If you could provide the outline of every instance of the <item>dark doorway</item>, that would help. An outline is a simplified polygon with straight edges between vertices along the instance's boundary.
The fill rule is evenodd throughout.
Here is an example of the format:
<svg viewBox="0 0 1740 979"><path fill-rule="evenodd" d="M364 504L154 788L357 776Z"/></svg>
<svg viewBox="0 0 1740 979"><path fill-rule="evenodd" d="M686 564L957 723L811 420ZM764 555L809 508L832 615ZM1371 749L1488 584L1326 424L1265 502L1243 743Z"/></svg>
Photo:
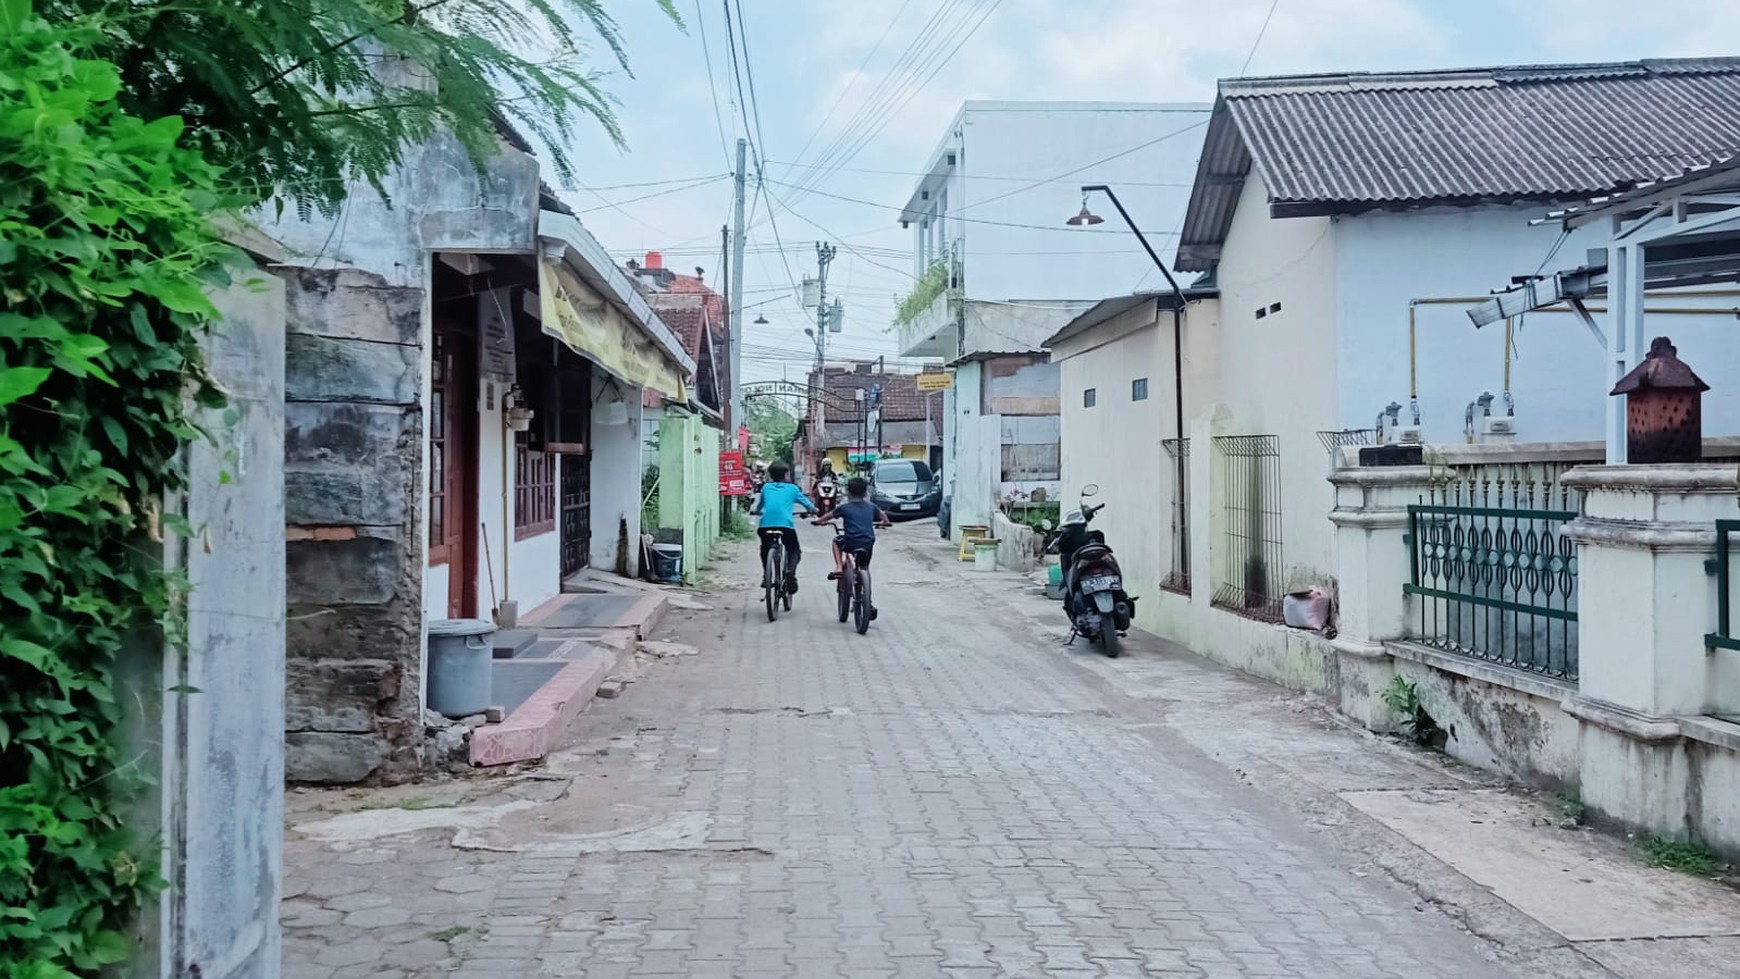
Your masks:
<svg viewBox="0 0 1740 979"><path fill-rule="evenodd" d="M591 479L591 364L563 348L557 353L556 396L558 402L555 441L560 452L559 510L561 575L565 579L588 566L591 540L590 501Z"/></svg>

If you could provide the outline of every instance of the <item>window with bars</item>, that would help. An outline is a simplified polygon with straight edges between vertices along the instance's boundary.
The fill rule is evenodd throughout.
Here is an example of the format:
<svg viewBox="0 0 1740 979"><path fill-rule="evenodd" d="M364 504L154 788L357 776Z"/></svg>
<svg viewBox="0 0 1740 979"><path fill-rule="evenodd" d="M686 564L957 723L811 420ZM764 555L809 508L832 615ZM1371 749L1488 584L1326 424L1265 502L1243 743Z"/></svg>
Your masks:
<svg viewBox="0 0 1740 979"><path fill-rule="evenodd" d="M552 453L531 450L529 443L529 433L517 433L516 438L515 520L515 538L519 540L553 531L556 525L556 490L559 456Z"/></svg>
<svg viewBox="0 0 1740 979"><path fill-rule="evenodd" d="M1221 436L1213 439L1217 465L1215 490L1223 517L1222 543L1215 557L1214 605L1258 620L1281 622L1284 578L1279 444L1277 435Z"/></svg>
<svg viewBox="0 0 1740 979"><path fill-rule="evenodd" d="M1169 569L1160 584L1163 589L1186 595L1191 594L1190 555L1190 526L1189 491L1190 439L1163 439L1163 445L1169 458L1170 477L1174 487L1171 496L1170 556Z"/></svg>

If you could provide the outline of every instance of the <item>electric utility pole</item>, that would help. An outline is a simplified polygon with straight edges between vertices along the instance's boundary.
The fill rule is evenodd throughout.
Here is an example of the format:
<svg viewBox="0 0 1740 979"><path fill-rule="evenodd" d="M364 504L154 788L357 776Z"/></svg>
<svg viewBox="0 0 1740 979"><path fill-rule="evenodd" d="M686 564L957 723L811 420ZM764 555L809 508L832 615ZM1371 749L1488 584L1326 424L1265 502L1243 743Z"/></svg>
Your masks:
<svg viewBox="0 0 1740 979"><path fill-rule="evenodd" d="M828 268L835 256L835 246L818 241L817 246L818 278L818 294L816 324L817 363L816 368L819 374L824 368L826 343L826 336L829 327L826 291Z"/></svg>
<svg viewBox="0 0 1740 979"><path fill-rule="evenodd" d="M735 447L737 440L737 430L747 423L741 367L743 327L742 317L744 297L743 280L745 237L745 209L746 139L739 138L736 147L736 168L734 176L734 229L732 237L732 259L730 263L729 350L729 382L731 386L730 440Z"/></svg>

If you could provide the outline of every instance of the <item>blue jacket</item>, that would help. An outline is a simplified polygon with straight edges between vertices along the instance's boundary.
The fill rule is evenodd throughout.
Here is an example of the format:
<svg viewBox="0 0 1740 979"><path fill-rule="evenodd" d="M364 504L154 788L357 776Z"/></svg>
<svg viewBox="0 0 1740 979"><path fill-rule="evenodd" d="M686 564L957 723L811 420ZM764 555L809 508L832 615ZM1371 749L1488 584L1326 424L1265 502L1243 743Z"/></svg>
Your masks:
<svg viewBox="0 0 1740 979"><path fill-rule="evenodd" d="M763 485L757 506L761 510L760 526L764 528L794 528L793 515L794 505L801 503L804 508L813 512L816 508L814 504L797 485L785 482L769 482Z"/></svg>

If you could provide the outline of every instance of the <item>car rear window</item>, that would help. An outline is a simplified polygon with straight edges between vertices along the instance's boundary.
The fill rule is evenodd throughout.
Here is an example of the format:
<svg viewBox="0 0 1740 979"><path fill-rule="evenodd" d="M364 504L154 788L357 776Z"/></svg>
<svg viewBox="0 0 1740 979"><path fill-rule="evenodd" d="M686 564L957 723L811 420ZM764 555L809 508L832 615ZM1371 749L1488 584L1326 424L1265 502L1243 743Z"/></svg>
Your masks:
<svg viewBox="0 0 1740 979"><path fill-rule="evenodd" d="M932 480L932 473L925 463L914 460L896 460L879 463L875 475L876 480L887 482L923 482Z"/></svg>

